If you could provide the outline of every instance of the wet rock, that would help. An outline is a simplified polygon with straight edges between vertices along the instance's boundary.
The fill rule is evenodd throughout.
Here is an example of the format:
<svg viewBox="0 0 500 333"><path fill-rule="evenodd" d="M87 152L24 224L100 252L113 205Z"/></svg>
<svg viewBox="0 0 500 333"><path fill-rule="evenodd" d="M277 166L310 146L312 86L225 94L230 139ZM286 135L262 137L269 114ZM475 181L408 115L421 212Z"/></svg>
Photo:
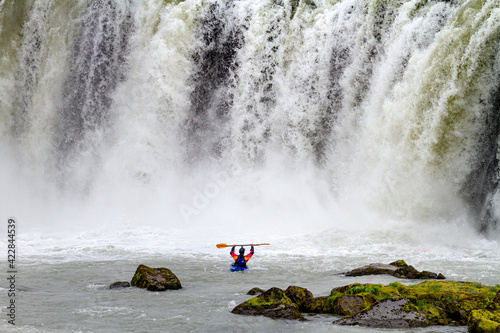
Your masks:
<svg viewBox="0 0 500 333"><path fill-rule="evenodd" d="M129 282L125 281L120 281L118 282L112 283L109 287L109 289L122 289L127 288L131 286Z"/></svg>
<svg viewBox="0 0 500 333"><path fill-rule="evenodd" d="M304 319L300 313L297 305L288 298L283 290L273 287L261 294L250 299L245 302L238 305L232 310L232 313L246 315L264 315L268 317L274 318L297 319L303 320Z"/></svg>
<svg viewBox="0 0 500 333"><path fill-rule="evenodd" d="M343 318L334 322L334 324L343 325L358 325L375 328L401 328L424 327L428 325L425 315L417 311L408 311L408 308L403 308L410 303L404 299L394 300L390 299L386 299L376 303L368 310L360 312L351 317Z"/></svg>
<svg viewBox="0 0 500 333"><path fill-rule="evenodd" d="M261 294L265 291L263 289L255 287L256 288L253 288L247 292L247 295L254 295Z"/></svg>
<svg viewBox="0 0 500 333"><path fill-rule="evenodd" d="M363 295L342 295L342 296L335 298L332 303L333 311L334 314L345 316L351 316L356 314L368 308L377 301L373 296L371 297Z"/></svg>
<svg viewBox="0 0 500 333"><path fill-rule="evenodd" d="M341 273L347 276L380 275L385 274L391 275L399 278L410 279L446 279L442 274L437 274L432 272L426 271L418 272L413 266L409 265L408 266L404 260L398 260L389 264L378 263L374 263L354 269L352 271Z"/></svg>
<svg viewBox="0 0 500 333"><path fill-rule="evenodd" d="M308 290L305 288L294 286L289 286L285 291L285 295L302 310L303 310L303 305L308 301L313 298L313 294Z"/></svg>
<svg viewBox="0 0 500 333"><path fill-rule="evenodd" d="M426 271L422 271L418 273L417 279L445 279L445 276L440 273L437 274L432 272Z"/></svg>
<svg viewBox="0 0 500 333"><path fill-rule="evenodd" d="M387 274L395 276L394 275L395 273L398 269L398 267L392 265L379 263L373 263L368 265L353 269L353 270L348 272L342 273L346 276L353 276L374 275Z"/></svg>
<svg viewBox="0 0 500 333"><path fill-rule="evenodd" d="M301 311L311 313L333 313L333 311L332 302L329 301L329 297L327 296L323 296L319 297L314 297L305 301L300 307Z"/></svg>
<svg viewBox="0 0 500 333"><path fill-rule="evenodd" d="M274 308L268 309L263 311L263 315L270 318L275 319L285 319L305 321L307 320L302 315L297 305L293 303L289 304L281 304Z"/></svg>
<svg viewBox="0 0 500 333"><path fill-rule="evenodd" d="M176 276L170 269L164 268L152 268L141 264L138 266L136 271L132 279L131 284L133 286L141 288L145 288L150 291L164 291L169 289L174 290L181 289L182 287L180 281Z"/></svg>

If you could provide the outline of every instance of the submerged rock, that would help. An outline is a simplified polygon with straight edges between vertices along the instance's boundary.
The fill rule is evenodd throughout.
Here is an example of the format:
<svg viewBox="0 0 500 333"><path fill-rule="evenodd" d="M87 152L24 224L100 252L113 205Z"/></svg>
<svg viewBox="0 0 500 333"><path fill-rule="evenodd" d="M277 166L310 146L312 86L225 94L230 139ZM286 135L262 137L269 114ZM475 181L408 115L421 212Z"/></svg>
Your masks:
<svg viewBox="0 0 500 333"><path fill-rule="evenodd" d="M109 287L109 289L122 289L127 288L131 286L129 282L125 281L119 281L121 282L116 282L111 284Z"/></svg>
<svg viewBox="0 0 500 333"><path fill-rule="evenodd" d="M409 310L406 306L410 305L408 301L404 299L395 300L389 299L384 299L384 300L376 302L370 309L359 312L352 316L343 318L334 322L334 324L345 325L359 325L367 327L380 328L402 328L423 327L428 326L426 316L423 314L415 310Z"/></svg>
<svg viewBox="0 0 500 333"><path fill-rule="evenodd" d="M138 266L136 271L131 281L131 285L141 288L145 288L151 291L164 291L170 289L174 290L182 288L180 281L176 276L170 269L164 268L152 268L141 264Z"/></svg>
<svg viewBox="0 0 500 333"><path fill-rule="evenodd" d="M290 300L286 295L284 291L278 288L274 287L257 296L250 299L245 302L238 305L232 310L232 313L246 315L263 315L271 318L292 319L306 320L301 314L297 305Z"/></svg>
<svg viewBox="0 0 500 333"><path fill-rule="evenodd" d="M419 272L412 265L407 265L405 261L401 260L398 260L389 264L378 263L374 263L354 269L348 272L342 273L346 276L380 275L385 274L391 275L399 278L410 279L446 279L441 273L437 274L432 272L426 271Z"/></svg>

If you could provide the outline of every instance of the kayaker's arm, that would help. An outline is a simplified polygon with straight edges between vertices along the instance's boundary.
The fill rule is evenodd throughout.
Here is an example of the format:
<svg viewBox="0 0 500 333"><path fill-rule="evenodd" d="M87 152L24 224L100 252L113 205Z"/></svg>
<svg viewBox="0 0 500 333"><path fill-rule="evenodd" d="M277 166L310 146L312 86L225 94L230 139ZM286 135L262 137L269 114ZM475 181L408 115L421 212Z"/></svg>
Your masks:
<svg viewBox="0 0 500 333"><path fill-rule="evenodd" d="M252 257L254 253L254 248L252 244L251 247L249 254L245 256L245 262L246 262Z"/></svg>
<svg viewBox="0 0 500 333"><path fill-rule="evenodd" d="M231 248L230 255L234 258L232 259L236 260L238 259L238 255L234 252L235 248L235 245L233 245L232 250Z"/></svg>

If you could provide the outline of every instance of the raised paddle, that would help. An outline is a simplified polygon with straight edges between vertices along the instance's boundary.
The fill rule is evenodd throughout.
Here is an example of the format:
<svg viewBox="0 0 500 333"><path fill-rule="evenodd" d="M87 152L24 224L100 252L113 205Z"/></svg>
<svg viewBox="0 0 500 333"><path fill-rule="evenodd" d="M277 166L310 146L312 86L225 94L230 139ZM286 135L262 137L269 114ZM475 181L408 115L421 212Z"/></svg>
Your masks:
<svg viewBox="0 0 500 333"><path fill-rule="evenodd" d="M218 244L216 244L216 247L219 248L223 248L235 246L251 246L252 244L247 244L239 245L240 244L233 245L229 245L222 243ZM259 244L254 244L252 245L254 246L267 245L271 245L268 243L261 243Z"/></svg>

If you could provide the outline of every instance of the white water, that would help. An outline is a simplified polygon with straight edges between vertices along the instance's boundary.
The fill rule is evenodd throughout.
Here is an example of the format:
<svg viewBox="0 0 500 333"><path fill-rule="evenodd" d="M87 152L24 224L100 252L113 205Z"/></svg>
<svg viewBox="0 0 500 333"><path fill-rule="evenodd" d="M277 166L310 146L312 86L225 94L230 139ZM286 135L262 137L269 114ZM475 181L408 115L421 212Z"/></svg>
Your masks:
<svg viewBox="0 0 500 333"><path fill-rule="evenodd" d="M500 72L500 1L394 2L384 5L376 1L316 1L316 7L302 2L293 10L293 2L247 1L224 2L192 0L170 5L162 1L96 1L94 8L85 1L37 1L0 1L0 153L1 215L6 227L8 217L16 218L19 279L17 326L9 325L2 309L3 330L40 332L207 331L377 331L331 326L331 317L321 317L304 324L232 315L229 310L247 298L247 289L302 285L318 296L327 294L333 287L355 282L391 283L390 277L346 278L334 274L369 263L403 259L420 270L438 271L451 279L476 281L491 285L500 283L500 235L492 222L488 234L477 234L477 217L462 194L468 180L490 151L482 147L493 110ZM150 294L137 290L112 292L106 287L117 280L130 280L138 264L170 267L180 278L185 289L174 293ZM229 251L214 248L219 242L270 242L273 246L257 248L249 274L229 274ZM493 212L500 210L493 191Z"/></svg>

